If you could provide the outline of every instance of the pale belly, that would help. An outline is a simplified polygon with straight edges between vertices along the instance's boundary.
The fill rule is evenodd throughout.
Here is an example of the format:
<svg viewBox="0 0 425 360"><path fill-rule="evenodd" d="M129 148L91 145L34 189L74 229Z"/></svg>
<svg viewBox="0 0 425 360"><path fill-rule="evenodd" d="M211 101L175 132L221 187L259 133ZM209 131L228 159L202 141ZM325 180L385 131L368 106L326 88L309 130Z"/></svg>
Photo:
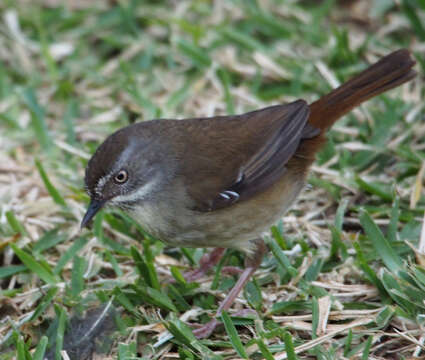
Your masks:
<svg viewBox="0 0 425 360"><path fill-rule="evenodd" d="M197 212L184 207L172 207L166 200L134 209L131 214L144 228L154 236L166 243L173 246L190 247L217 247L234 248L246 252L250 252L250 241L257 239L274 224L279 221L294 201L304 186L303 178L296 180L283 179L261 195L220 210L209 212ZM171 208L177 209L172 212Z"/></svg>

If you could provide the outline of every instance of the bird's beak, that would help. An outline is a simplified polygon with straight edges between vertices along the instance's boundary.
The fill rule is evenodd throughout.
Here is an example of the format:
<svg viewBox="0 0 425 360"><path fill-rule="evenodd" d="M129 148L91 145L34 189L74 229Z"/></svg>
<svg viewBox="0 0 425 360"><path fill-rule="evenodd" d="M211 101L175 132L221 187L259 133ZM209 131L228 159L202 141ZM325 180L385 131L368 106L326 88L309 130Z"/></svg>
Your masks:
<svg viewBox="0 0 425 360"><path fill-rule="evenodd" d="M90 202L89 206L84 216L80 226L81 228L82 229L88 225L88 224L96 214L103 206L106 202L103 200L96 200L92 199Z"/></svg>

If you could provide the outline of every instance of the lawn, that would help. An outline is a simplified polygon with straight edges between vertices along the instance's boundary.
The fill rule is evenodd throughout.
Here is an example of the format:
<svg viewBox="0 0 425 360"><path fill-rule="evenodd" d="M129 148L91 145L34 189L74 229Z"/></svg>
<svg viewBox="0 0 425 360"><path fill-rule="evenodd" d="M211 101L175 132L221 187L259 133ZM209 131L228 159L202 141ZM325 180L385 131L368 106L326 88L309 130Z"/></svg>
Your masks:
<svg viewBox="0 0 425 360"><path fill-rule="evenodd" d="M424 107L425 35L425 0L370 0L165 1L1 0L0 13L0 359L84 359L93 356L98 359L371 359L425 359L425 189L425 111ZM290 212L264 237L271 251L230 311L222 316L223 325L208 339L196 340L190 329L191 324L207 322L238 277L221 273L222 265L243 266L244 257L230 249L215 270L195 283L185 283L181 273L195 267L206 249L171 248L149 236L136 222L121 212L106 209L97 216L91 229L79 230L89 198L84 189L84 169L92 153L108 134L130 123L157 118L178 118L240 113L301 98L311 102L389 52L407 47L416 58L417 79L370 101L340 120L329 133L329 142L319 154L311 172L308 185Z"/></svg>

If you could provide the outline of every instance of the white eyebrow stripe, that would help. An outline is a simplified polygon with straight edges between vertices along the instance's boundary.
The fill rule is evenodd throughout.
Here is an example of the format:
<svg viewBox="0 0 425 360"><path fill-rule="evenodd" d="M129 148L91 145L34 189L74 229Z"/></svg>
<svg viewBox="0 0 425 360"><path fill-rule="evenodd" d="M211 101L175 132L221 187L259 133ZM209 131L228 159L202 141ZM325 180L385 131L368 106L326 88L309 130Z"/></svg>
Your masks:
<svg viewBox="0 0 425 360"><path fill-rule="evenodd" d="M128 194L118 195L114 197L111 201L112 204L117 203L117 204L121 202L131 202L144 199L146 195L150 193L156 187L159 182L159 176L156 176L148 182L146 183L135 191L132 192Z"/></svg>
<svg viewBox="0 0 425 360"><path fill-rule="evenodd" d="M112 174L107 174L99 179L94 189L95 194L100 197L101 197L103 188L107 181L111 178Z"/></svg>

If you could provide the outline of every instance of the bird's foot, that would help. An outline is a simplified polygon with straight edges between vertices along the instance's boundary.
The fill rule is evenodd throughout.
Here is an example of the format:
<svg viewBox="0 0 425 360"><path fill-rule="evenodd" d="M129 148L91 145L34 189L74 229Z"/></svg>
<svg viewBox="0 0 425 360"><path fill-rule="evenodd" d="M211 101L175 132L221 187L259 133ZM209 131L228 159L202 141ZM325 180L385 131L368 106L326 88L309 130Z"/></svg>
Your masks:
<svg viewBox="0 0 425 360"><path fill-rule="evenodd" d="M204 254L200 261L200 265L198 269L184 273L183 276L187 282L192 282L197 280L201 278L219 262L223 255L225 250L224 248L215 248L209 254Z"/></svg>
<svg viewBox="0 0 425 360"><path fill-rule="evenodd" d="M216 319L211 319L209 322L194 330L193 329L193 334L199 339L201 339L208 338L219 324L219 321Z"/></svg>
<svg viewBox="0 0 425 360"><path fill-rule="evenodd" d="M213 333L216 328L220 323L215 317L208 322L207 323L202 325L198 324L191 324L191 326L196 326L197 328L193 330L193 334L199 339L202 339L207 338ZM243 309L239 311L238 311L233 314L232 313L232 317L244 317L248 315L256 314L256 311L252 309Z"/></svg>
<svg viewBox="0 0 425 360"><path fill-rule="evenodd" d="M229 275L239 275L243 273L243 269L239 268L240 267L230 266L224 266L221 270L221 272L226 274Z"/></svg>
<svg viewBox="0 0 425 360"><path fill-rule="evenodd" d="M197 269L192 271L186 272L183 275L184 279L189 283L198 280L204 276L205 276L207 272L204 268L201 267ZM233 266L226 266L221 269L221 273L229 275L238 275L242 273L243 269Z"/></svg>
<svg viewBox="0 0 425 360"><path fill-rule="evenodd" d="M191 271L185 272L184 271L183 276L186 281L186 282L190 283L200 279L201 278L206 274L206 271L201 267L199 268Z"/></svg>

